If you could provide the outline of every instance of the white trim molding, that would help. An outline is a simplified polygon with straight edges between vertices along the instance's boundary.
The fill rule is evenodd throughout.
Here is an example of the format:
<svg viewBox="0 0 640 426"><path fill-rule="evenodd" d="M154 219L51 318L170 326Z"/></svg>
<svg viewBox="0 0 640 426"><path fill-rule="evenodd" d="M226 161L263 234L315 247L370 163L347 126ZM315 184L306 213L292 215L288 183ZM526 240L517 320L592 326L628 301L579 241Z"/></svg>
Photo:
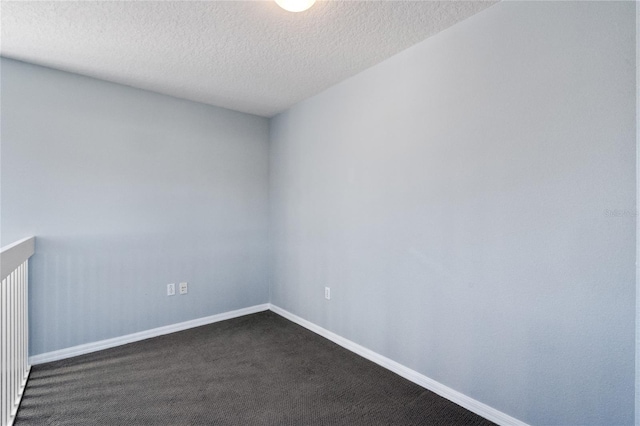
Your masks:
<svg viewBox="0 0 640 426"><path fill-rule="evenodd" d="M243 316L259 312L269 310L270 304L263 304L196 319L161 327L117 337L89 343L54 351L36 355L29 357L30 365L35 365L55 361L114 347L147 339L180 331L225 320Z"/></svg>
<svg viewBox="0 0 640 426"><path fill-rule="evenodd" d="M459 405L468 410L502 426L527 426L527 424L498 410L461 393L407 367L334 333L289 312L271 303L270 310L295 323L300 325L317 334L377 364Z"/></svg>
<svg viewBox="0 0 640 426"><path fill-rule="evenodd" d="M118 346L221 321L269 310L373 362L469 410L501 426L528 426L527 424L498 410L461 393L401 364L293 314L275 305L267 303L188 321L113 338L85 344L36 355L29 358L31 365L35 365L68 358Z"/></svg>
<svg viewBox="0 0 640 426"><path fill-rule="evenodd" d="M3 280L15 270L20 265L34 254L35 250L35 237L31 236L1 248L0 251L0 264L1 280Z"/></svg>

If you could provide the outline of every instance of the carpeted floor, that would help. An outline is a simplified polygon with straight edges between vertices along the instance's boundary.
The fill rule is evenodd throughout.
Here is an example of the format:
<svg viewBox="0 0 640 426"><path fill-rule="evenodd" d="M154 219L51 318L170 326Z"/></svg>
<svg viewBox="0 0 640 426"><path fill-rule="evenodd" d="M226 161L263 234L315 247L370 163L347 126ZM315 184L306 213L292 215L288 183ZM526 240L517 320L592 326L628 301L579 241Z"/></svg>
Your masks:
<svg viewBox="0 0 640 426"><path fill-rule="evenodd" d="M15 425L350 425L488 425L492 423L271 312L267 311L52 363L34 366Z"/></svg>

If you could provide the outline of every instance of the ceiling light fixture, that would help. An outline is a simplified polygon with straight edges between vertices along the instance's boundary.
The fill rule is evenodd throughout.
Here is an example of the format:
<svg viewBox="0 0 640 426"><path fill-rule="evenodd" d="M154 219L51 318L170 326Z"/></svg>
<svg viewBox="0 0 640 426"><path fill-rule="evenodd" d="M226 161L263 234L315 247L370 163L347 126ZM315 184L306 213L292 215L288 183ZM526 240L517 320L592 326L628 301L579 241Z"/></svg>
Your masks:
<svg viewBox="0 0 640 426"><path fill-rule="evenodd" d="M288 11L293 12L301 12L306 10L310 8L314 4L316 0L275 0L276 3L282 8Z"/></svg>

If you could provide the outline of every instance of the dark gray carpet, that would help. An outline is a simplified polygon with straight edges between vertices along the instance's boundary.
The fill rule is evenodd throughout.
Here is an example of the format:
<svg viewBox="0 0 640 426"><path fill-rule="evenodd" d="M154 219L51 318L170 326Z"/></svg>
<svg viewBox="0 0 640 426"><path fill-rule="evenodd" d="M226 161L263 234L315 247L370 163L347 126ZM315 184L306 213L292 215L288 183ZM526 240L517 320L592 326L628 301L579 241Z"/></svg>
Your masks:
<svg viewBox="0 0 640 426"><path fill-rule="evenodd" d="M263 312L98 352L34 367L16 421L16 425L330 425L488 425L492 423L271 312Z"/></svg>

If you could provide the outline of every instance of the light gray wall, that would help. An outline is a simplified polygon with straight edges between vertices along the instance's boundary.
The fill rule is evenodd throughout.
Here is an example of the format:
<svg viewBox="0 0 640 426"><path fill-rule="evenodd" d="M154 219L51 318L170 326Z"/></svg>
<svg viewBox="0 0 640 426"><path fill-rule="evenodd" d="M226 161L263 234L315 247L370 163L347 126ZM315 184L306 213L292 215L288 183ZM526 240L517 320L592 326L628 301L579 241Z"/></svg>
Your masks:
<svg viewBox="0 0 640 426"><path fill-rule="evenodd" d="M636 217L636 365L635 369L636 373L636 381L635 390L636 394L635 411L635 422L636 426L640 425L640 225L638 221L640 214L640 151L638 150L640 138L640 94L638 91L638 83L640 80L640 31L637 29L640 22L640 7L636 7L636 92L636 188L636 209L635 213Z"/></svg>
<svg viewBox="0 0 640 426"><path fill-rule="evenodd" d="M495 6L288 110L271 121L270 204L273 253L272 303L396 361L480 401L531 424L631 425L634 420L635 234L635 6L633 2L506 2ZM323 300L323 287L331 286L332 301Z"/></svg>
<svg viewBox="0 0 640 426"><path fill-rule="evenodd" d="M268 206L268 120L2 58L1 188L2 212L2 245L29 235L37 235L36 253L31 262L30 314L32 355L268 302L267 210ZM166 283L188 281L189 295L166 297Z"/></svg>

